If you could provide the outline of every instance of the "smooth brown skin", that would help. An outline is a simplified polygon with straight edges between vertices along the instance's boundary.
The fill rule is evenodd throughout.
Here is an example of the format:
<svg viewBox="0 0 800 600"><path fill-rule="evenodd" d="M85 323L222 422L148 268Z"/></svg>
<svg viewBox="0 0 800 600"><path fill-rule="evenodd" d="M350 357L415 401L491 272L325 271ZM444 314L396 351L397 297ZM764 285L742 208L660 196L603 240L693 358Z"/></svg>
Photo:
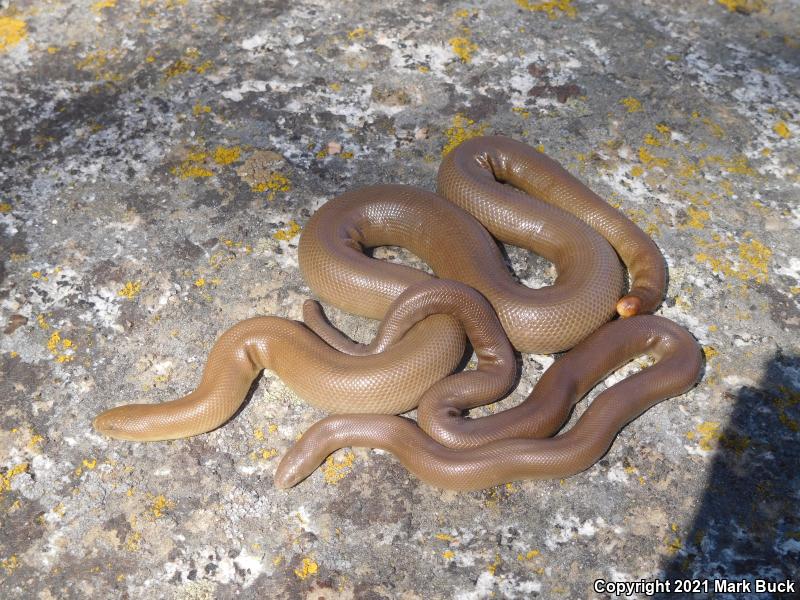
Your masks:
<svg viewBox="0 0 800 600"><path fill-rule="evenodd" d="M522 200L515 189L525 192L530 198L538 198L579 218L610 243L628 269L632 283L630 291L616 305L618 314L624 317L653 312L663 299L666 283L666 266L662 255L652 239L619 211L607 203L551 158L527 145L503 136L486 136L467 140L446 156L438 170L437 185L438 193L473 214L496 238L508 243L524 247L531 225L520 227L517 223L538 224L540 205ZM554 238L560 235L559 230L552 230Z"/></svg>
<svg viewBox="0 0 800 600"><path fill-rule="evenodd" d="M463 330L454 318L430 309L431 301L412 288L406 292L414 298L408 302L404 294L395 302L403 318L392 320L392 308L376 339L382 349L367 356L359 357L341 353L330 346L300 322L276 317L256 317L239 322L221 336L212 348L200 384L195 391L179 399L159 404L129 404L110 409L96 417L93 424L96 430L112 438L136 441L152 441L183 438L211 431L228 421L242 404L253 381L263 368L275 372L286 385L311 404L330 412L354 412L400 414L417 406L420 396L434 384L453 371L463 356L465 347ZM487 302L472 290L452 287L445 297L459 310L467 310L478 296L487 308L484 312L492 313Z"/></svg>
<svg viewBox="0 0 800 600"><path fill-rule="evenodd" d="M405 247L425 261L439 277L460 280L481 292L493 305L512 344L521 352L548 353L568 350L608 320L618 311L625 316L655 310L663 295L665 280L664 259L651 239L621 213L606 203L559 165L531 147L503 137L479 137L464 142L444 159L438 174L438 195L411 186L391 185L370 186L345 193L322 206L306 224L299 243L298 258L303 277L320 298L349 312L381 319L392 300L410 284L432 277L420 270L372 259L364 254L365 249L387 245ZM559 275L553 285L533 290L518 283L506 266L496 243L476 218L499 240L535 251L553 263ZM634 285L622 300L623 272L614 248L629 268ZM308 323L316 330L316 319Z"/></svg>
<svg viewBox="0 0 800 600"><path fill-rule="evenodd" d="M478 490L514 480L567 477L587 469L606 453L620 429L656 403L684 392L695 384L702 368L701 352L694 338L680 326L662 317L643 315L606 324L549 368L538 387L521 406L505 413L475 420L475 431L463 431L464 421L459 415L451 414L458 436L474 435L469 448L449 448L438 443L412 422L401 417L374 415L344 415L328 417L313 425L283 458L276 471L275 484L281 488L291 487L304 479L333 451L346 446L364 446L392 451L406 468L422 480L437 487L458 490ZM653 357L656 363L601 392L568 431L551 438L544 437L561 427L568 417L572 406L611 371L642 354ZM458 373L440 382L425 395L422 402L445 407L450 388L458 389L457 379L469 373Z"/></svg>

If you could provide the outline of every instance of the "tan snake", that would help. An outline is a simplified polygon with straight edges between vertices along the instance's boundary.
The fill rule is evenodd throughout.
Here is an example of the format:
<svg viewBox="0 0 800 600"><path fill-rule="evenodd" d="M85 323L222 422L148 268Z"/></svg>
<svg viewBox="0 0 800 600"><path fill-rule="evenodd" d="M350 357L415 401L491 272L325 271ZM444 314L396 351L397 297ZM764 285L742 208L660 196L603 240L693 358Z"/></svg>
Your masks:
<svg viewBox="0 0 800 600"><path fill-rule="evenodd" d="M314 424L284 456L276 472L275 484L283 488L293 486L306 477L332 452L344 446L363 446L385 449L395 454L406 468L422 480L438 487L459 490L476 490L515 480L566 477L587 469L605 454L620 429L659 401L682 393L694 385L702 367L701 353L695 339L680 326L660 316L642 315L606 324L552 365L526 401L514 409L469 422L453 411L443 420L456 420L458 435L473 436L468 448L448 448L427 435L414 423L402 417L383 415L345 415L328 417ZM574 403L609 372L642 354L651 356L657 362L600 393L568 431L551 438L545 438L563 425ZM463 393L462 388L477 371L454 374L436 384L423 398L420 404L435 403L446 410L449 392ZM473 337L471 341L479 347L481 338Z"/></svg>
<svg viewBox="0 0 800 600"><path fill-rule="evenodd" d="M538 411L530 401L505 415L470 421L461 417L461 411L497 399L513 382L513 362L502 356L511 352L502 329L521 352L552 352L568 349L591 334L617 311L626 316L655 309L664 293L665 274L663 259L653 242L630 221L599 198L555 162L524 144L498 137L470 139L448 155L439 171L438 192L450 200L410 186L375 186L349 192L324 205L309 221L300 240L299 259L304 277L320 297L354 313L386 320L376 341L365 349L326 327L316 304L304 307L305 319L319 337L301 324L276 317L259 317L241 322L223 334L213 348L198 389L183 398L159 405L130 404L106 411L95 419L95 428L114 438L143 441L186 437L214 429L234 415L260 368L272 369L304 399L328 411L399 414L420 403L420 424L437 440L461 450L448 450L401 418L350 415L328 419L313 427L282 463L276 481L287 486L307 475L306 469L342 441L387 447L424 479L441 486L468 489L488 481L479 466L513 441L502 438L548 436L559 428L579 394L571 393L576 381L568 379L550 385L563 399ZM584 464L600 441L585 440L587 427L608 444L621 426L658 400L685 391L691 368L668 359L647 374L661 395L656 398L640 385L637 402L611 417L593 404L581 420L589 423L536 449L557 467L532 472L513 459L518 476L556 476ZM476 220L456 204L475 214L498 239L536 251L555 264L559 276L553 286L529 290L513 280L493 239ZM404 246L425 260L438 276L458 279L481 291L497 312L499 323L480 294L472 295L464 285L438 284L422 271L365 257L362 249L382 245ZM452 317L460 319L476 349L494 347L496 360L478 359L483 369L446 378L463 354L463 333ZM628 345L617 352L601 338L620 330L635 336L641 328L613 323L591 336L593 353L611 350L606 359L617 363L630 359ZM647 323L660 341L656 352L688 343L657 317L640 317L623 323ZM614 249L626 264L633 280L629 294L619 300L624 275ZM579 438L578 455L560 451L557 440ZM577 378L581 385L611 367L605 362ZM449 463L459 451L457 464L474 463L463 480ZM422 466L401 449L408 442L425 458ZM639 355L650 347L637 338ZM322 440L321 434L336 431L329 441Z"/></svg>

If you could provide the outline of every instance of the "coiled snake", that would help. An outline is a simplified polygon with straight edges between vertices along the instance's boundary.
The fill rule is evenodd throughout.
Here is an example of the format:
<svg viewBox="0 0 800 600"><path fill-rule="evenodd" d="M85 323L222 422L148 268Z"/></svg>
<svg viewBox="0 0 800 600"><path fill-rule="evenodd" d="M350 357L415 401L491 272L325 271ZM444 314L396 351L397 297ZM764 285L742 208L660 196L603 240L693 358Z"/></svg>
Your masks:
<svg viewBox="0 0 800 600"><path fill-rule="evenodd" d="M696 382L702 366L698 344L683 328L662 317L635 314L654 311L663 297L666 275L663 257L649 237L555 162L529 146L501 137L476 137L461 144L445 158L438 172L437 195L412 186L380 185L350 191L328 202L314 214L303 231L297 255L306 282L321 298L349 312L383 320L377 338L368 346L358 345L327 325L318 304L304 306L305 324L275 317L258 317L242 321L224 333L212 349L199 388L183 398L162 404L130 404L108 410L94 419L95 429L113 438L147 441L188 437L218 428L236 412L256 375L264 368L275 371L294 391L314 405L337 414L316 423L286 455L276 471L276 484L286 488L305 478L331 451L349 444L391 450L411 472L435 486L457 489L477 489L521 478L562 477L587 469L607 451L619 429L657 402L684 392ZM522 352L551 353L575 348L550 367L525 403L490 417L468 420L462 411L499 399L513 384L516 372L512 346ZM533 250L553 263L559 273L553 285L533 290L516 282L494 239ZM601 393L568 432L549 438L564 424L574 404L610 371L645 353L657 362ZM369 258L363 251L382 245L403 246L425 261L440 280L418 270ZM478 356L478 369L450 375L464 352L464 330ZM419 404L418 425L398 416ZM628 269L632 286L621 299L624 273L619 257ZM607 323L616 313L628 318Z"/></svg>

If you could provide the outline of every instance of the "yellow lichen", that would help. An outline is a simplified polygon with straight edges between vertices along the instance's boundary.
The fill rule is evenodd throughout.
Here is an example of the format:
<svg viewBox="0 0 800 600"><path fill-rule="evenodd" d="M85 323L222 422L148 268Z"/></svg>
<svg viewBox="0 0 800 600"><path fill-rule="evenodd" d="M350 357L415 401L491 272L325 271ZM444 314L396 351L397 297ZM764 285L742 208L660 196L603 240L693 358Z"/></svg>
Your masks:
<svg viewBox="0 0 800 600"><path fill-rule="evenodd" d="M752 176L756 176L757 172L751 167L746 156L742 155L735 156L731 158L727 158L717 155L708 155L705 159L700 161L701 165L705 162L718 165L729 173Z"/></svg>
<svg viewBox="0 0 800 600"><path fill-rule="evenodd" d="M448 534L442 533L437 533L434 537L438 540L450 542L452 542L456 541L456 538Z"/></svg>
<svg viewBox="0 0 800 600"><path fill-rule="evenodd" d="M690 205L687 209L689 219L685 225L681 226L681 228L686 228L703 229L705 226L705 222L709 220L711 214L707 211L698 209Z"/></svg>
<svg viewBox="0 0 800 600"><path fill-rule="evenodd" d="M642 106L641 102L637 99L633 97L627 97L620 100L620 103L624 105L627 109L627 113L633 113L638 112L642 110Z"/></svg>
<svg viewBox="0 0 800 600"><path fill-rule="evenodd" d="M545 12L550 19L557 19L559 12L564 14L571 18L575 18L577 14L577 9L572 6L572 0L551 0L535 2L528 0L516 0L516 2L521 8L535 12Z"/></svg>
<svg viewBox="0 0 800 600"><path fill-rule="evenodd" d="M132 299L141 292L141 282L137 281L136 282L128 281L117 293L119 297L124 297L128 299Z"/></svg>
<svg viewBox="0 0 800 600"><path fill-rule="evenodd" d="M499 554L495 554L495 558L493 563L487 566L487 570L491 575L495 575L497 569L500 565L501 563L501 559Z"/></svg>
<svg viewBox="0 0 800 600"><path fill-rule="evenodd" d="M756 239L749 239L749 241L738 243L738 261L722 256L718 256L708 252L700 252L694 255L697 261L709 265L713 272L736 278L743 281L751 280L761 284L768 280L768 264L772 254L771 250ZM730 243L724 240L713 244L701 243L700 246L707 246L709 250L718 249L725 249Z"/></svg>
<svg viewBox="0 0 800 600"><path fill-rule="evenodd" d="M211 106L203 105L198 103L193 106L192 112L195 117L201 116L203 114L207 114L212 112Z"/></svg>
<svg viewBox="0 0 800 600"><path fill-rule="evenodd" d="M661 140L656 137L651 133L645 134L644 140L645 144L653 146L662 146Z"/></svg>
<svg viewBox="0 0 800 600"><path fill-rule="evenodd" d="M178 59L168 66L164 73L164 79L169 79L183 74L191 70L192 66L189 62L183 59Z"/></svg>
<svg viewBox="0 0 800 600"><path fill-rule="evenodd" d="M99 0L93 4L91 8L93 12L97 13L101 13L103 9L116 7L117 0Z"/></svg>
<svg viewBox="0 0 800 600"><path fill-rule="evenodd" d="M211 60L207 60L202 63L194 68L195 72L199 74L203 74L209 69L213 66L213 62Z"/></svg>
<svg viewBox="0 0 800 600"><path fill-rule="evenodd" d="M205 278L201 277L194 281L194 286L200 288L205 286L206 282Z"/></svg>
<svg viewBox="0 0 800 600"><path fill-rule="evenodd" d="M250 459L253 461L264 460L268 460L277 456L278 456L279 452L276 448L266 448L255 451L250 454Z"/></svg>
<svg viewBox="0 0 800 600"><path fill-rule="evenodd" d="M525 555L521 554L518 554L517 559L520 561L527 560L529 561L536 557L540 555L540 550L535 549L528 551Z"/></svg>
<svg viewBox="0 0 800 600"><path fill-rule="evenodd" d="M348 38L351 40L355 40L363 38L366 34L366 29L362 27L358 27L348 32Z"/></svg>
<svg viewBox="0 0 800 600"><path fill-rule="evenodd" d="M337 460L332 456L328 457L323 468L323 472L326 483L331 484L336 484L346 476L350 471L356 456L351 452L347 452L341 460Z"/></svg>
<svg viewBox="0 0 800 600"><path fill-rule="evenodd" d="M691 440L696 441L701 449L705 451L712 451L716 446L722 436L719 422L709 422L701 422L694 430L687 433L686 437Z"/></svg>
<svg viewBox="0 0 800 600"><path fill-rule="evenodd" d="M280 173L276 172L271 172L269 179L265 182L258 183L251 188L256 192L268 192L268 200L270 201L274 200L278 192L285 192L291 190L291 184L289 179Z"/></svg>
<svg viewBox="0 0 800 600"><path fill-rule="evenodd" d="M10 491L13 478L28 471L29 467L29 463L20 463L9 469L4 473L0 473L0 496L2 496L4 492Z"/></svg>
<svg viewBox="0 0 800 600"><path fill-rule="evenodd" d="M669 554L674 554L678 552L683 546L682 541L679 536L668 536L665 540L666 549Z"/></svg>
<svg viewBox="0 0 800 600"><path fill-rule="evenodd" d="M6 214L11 212L11 204L7 202L1 202L0 205L0 214Z"/></svg>
<svg viewBox="0 0 800 600"><path fill-rule="evenodd" d="M137 551L140 545L142 536L139 531L131 531L126 537L125 547L127 551L133 552Z"/></svg>
<svg viewBox="0 0 800 600"><path fill-rule="evenodd" d="M454 54L456 54L462 62L467 63L471 62L473 53L478 49L478 46L468 38L464 37L454 37L449 40L449 43Z"/></svg>
<svg viewBox="0 0 800 600"><path fill-rule="evenodd" d="M512 107L512 111L518 114L524 119L526 119L530 117L530 112L526 109L523 107Z"/></svg>
<svg viewBox="0 0 800 600"><path fill-rule="evenodd" d="M150 509L151 514L157 519L162 517L165 513L168 510L175 507L175 502L166 498L164 495L159 495L152 498Z"/></svg>
<svg viewBox="0 0 800 600"><path fill-rule="evenodd" d="M457 113L453 118L453 124L445 132L447 141L442 151L442 156L446 155L460 144L469 139L483 135L487 125L478 124L461 113Z"/></svg>
<svg viewBox="0 0 800 600"><path fill-rule="evenodd" d="M27 35L27 26L24 20L11 17L0 17L0 52L3 52L21 42Z"/></svg>
<svg viewBox="0 0 800 600"><path fill-rule="evenodd" d="M57 362L62 363L69 362L74 359L74 352L77 347L72 340L66 338L62 338L59 331L54 331L47 342L47 347ZM63 350L67 350L66 354Z"/></svg>
<svg viewBox="0 0 800 600"><path fill-rule="evenodd" d="M788 140L791 136L791 132L785 122L781 121L773 125L773 131L783 138Z"/></svg>
<svg viewBox="0 0 800 600"><path fill-rule="evenodd" d="M800 391L790 389L785 386L779 386L779 395L773 399L773 404L778 411L778 418L781 423L790 430L796 433L800 431L800 423L795 419L789 416L786 410L800 405Z"/></svg>
<svg viewBox="0 0 800 600"><path fill-rule="evenodd" d="M242 151L239 146L236 146L228 148L220 146L215 149L213 158L216 163L220 165L228 165L238 160Z"/></svg>
<svg viewBox="0 0 800 600"><path fill-rule="evenodd" d="M302 580L307 578L312 575L316 574L318 571L318 565L312 558L304 557L301 566L294 570L295 575Z"/></svg>
<svg viewBox="0 0 800 600"><path fill-rule="evenodd" d="M729 12L738 12L748 14L763 10L765 6L764 0L717 0L719 4L725 6Z"/></svg>
<svg viewBox="0 0 800 600"><path fill-rule="evenodd" d="M208 153L201 151L193 151L188 154L186 159L182 163L171 170L172 174L183 179L194 178L201 178L213 176L213 172L206 167L205 164L208 158Z"/></svg>
<svg viewBox="0 0 800 600"><path fill-rule="evenodd" d="M669 159L657 157L652 154L643 146L639 148L638 154L640 161L649 167L660 167L664 169L668 168L670 164Z"/></svg>
<svg viewBox="0 0 800 600"><path fill-rule="evenodd" d="M708 345L702 347L703 352L705 357L707 361L709 361L716 356L719 355L719 351L715 347Z"/></svg>
<svg viewBox="0 0 800 600"><path fill-rule="evenodd" d="M19 566L19 562L16 555L12 555L8 558L0 561L0 566L5 570L7 575L11 575Z"/></svg>
<svg viewBox="0 0 800 600"><path fill-rule="evenodd" d="M639 177L640 176L644 173L644 169L640 166L639 165L635 165L635 166L631 168L630 174L635 177Z"/></svg>
<svg viewBox="0 0 800 600"><path fill-rule="evenodd" d="M298 235L302 228L293 220L288 221L288 227L279 230L272 235L273 238L280 241L289 241Z"/></svg>
<svg viewBox="0 0 800 600"><path fill-rule="evenodd" d="M443 552L442 553L443 558L448 559L446 560L451 560L455 558L455 554L456 553L451 550L447 550Z"/></svg>

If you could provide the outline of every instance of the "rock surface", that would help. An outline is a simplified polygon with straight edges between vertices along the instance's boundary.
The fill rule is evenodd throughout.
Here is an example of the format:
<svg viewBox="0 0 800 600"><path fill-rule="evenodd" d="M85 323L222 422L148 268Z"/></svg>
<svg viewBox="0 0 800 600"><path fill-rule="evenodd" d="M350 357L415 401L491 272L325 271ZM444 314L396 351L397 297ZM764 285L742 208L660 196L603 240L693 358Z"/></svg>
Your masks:
<svg viewBox="0 0 800 600"><path fill-rule="evenodd" d="M797 2L761 0L596 3L580 0L416 3L150 0L0 2L0 468L0 598L531 598L591 598L595 579L710 578L800 578L799 442L800 400L800 215L797 201L800 185L800 7ZM271 478L280 455L321 415L267 374L240 415L215 433L170 443L135 444L106 440L89 426L95 413L123 402L161 402L192 390L216 335L239 320L259 313L299 318L302 300L311 296L297 269L297 234L324 201L356 185L390 181L432 188L441 156L460 141L481 132L507 134L546 151L653 235L670 267L669 292L659 312L687 327L702 343L708 363L697 388L650 411L621 432L607 456L587 472L563 481L516 482L483 492L460 494L438 491L412 479L390 455L361 449L340 451L311 478L289 491L274 490ZM510 248L512 268L530 286L552 280L547 263ZM505 405L523 399L551 358L525 355L520 387ZM332 311L334 321L353 337L368 340L375 324Z"/></svg>

